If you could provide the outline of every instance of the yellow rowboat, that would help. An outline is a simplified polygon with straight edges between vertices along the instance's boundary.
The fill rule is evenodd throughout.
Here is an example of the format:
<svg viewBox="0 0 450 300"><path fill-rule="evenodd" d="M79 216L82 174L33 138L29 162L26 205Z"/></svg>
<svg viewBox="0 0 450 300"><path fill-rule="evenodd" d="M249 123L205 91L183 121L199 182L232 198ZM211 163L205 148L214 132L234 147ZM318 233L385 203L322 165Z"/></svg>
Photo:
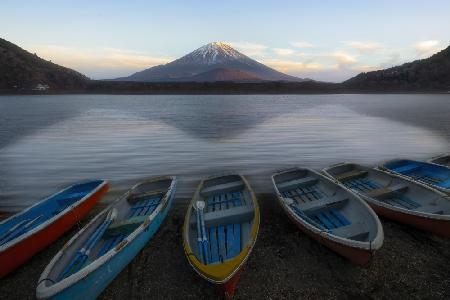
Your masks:
<svg viewBox="0 0 450 300"><path fill-rule="evenodd" d="M242 268L253 248L257 237L260 221L259 207L254 193L244 176L233 174L208 177L200 183L189 205L185 218L183 233L183 241L185 253L189 262L193 268L200 276L214 284L228 297L233 296L236 285L239 280Z"/></svg>

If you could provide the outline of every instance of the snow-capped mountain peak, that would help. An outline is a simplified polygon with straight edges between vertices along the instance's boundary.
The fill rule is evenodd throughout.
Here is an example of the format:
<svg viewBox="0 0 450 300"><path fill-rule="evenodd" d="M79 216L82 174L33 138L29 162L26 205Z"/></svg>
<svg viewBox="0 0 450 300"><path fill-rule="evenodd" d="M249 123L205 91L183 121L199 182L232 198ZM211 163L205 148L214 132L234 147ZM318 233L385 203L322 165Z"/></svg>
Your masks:
<svg viewBox="0 0 450 300"><path fill-rule="evenodd" d="M204 64L208 65L222 63L229 61L237 60L241 59L246 58L246 56L237 51L227 44L220 42L213 42L199 48L179 59L179 62L187 63Z"/></svg>

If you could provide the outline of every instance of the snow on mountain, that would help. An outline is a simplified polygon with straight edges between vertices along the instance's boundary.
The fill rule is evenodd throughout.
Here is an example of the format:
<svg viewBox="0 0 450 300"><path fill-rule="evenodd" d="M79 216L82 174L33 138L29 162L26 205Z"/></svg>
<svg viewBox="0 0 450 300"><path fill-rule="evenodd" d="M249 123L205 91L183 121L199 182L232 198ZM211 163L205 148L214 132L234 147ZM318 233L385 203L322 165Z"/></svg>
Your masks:
<svg viewBox="0 0 450 300"><path fill-rule="evenodd" d="M243 77L254 80L267 81L303 81L305 80L279 72L256 61L241 53L224 43L218 42L214 42L203 46L184 56L167 64L157 66L135 73L128 77L120 78L115 80L132 81L199 81L215 81L215 75L220 74L220 78L224 77L228 81L242 81ZM210 78L207 76L215 74Z"/></svg>

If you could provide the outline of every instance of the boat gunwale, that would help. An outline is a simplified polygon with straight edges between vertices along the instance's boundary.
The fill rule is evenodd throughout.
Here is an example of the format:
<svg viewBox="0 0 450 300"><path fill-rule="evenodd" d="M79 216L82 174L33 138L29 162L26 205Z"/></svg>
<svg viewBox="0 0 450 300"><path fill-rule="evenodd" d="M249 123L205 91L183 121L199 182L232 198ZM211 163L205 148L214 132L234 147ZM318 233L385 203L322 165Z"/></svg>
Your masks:
<svg viewBox="0 0 450 300"><path fill-rule="evenodd" d="M0 246L0 253L1 253L27 239L38 232L43 230L58 220L62 218L75 208L87 201L90 197L109 184L107 180L103 179L95 179L93 180L88 180L73 184L48 196L29 207L19 212L0 222L0 226L8 222L13 219L21 216L25 214L29 211L59 194L64 192L75 186L84 184L96 181L101 181L101 183L94 189L83 197L72 204L68 206L60 212L39 225L14 239Z"/></svg>
<svg viewBox="0 0 450 300"><path fill-rule="evenodd" d="M155 177L138 183L129 189L99 213L87 224L70 239L53 258L43 271L39 279L36 291L36 298L43 299L51 297L61 292L67 288L75 284L88 276L97 269L115 257L115 255L125 249L127 245L131 244L139 235L149 227L155 217L161 212L172 195L177 180L175 176L168 175ZM99 219L109 212L114 206L132 193L135 189L143 184L166 180L170 178L171 182L164 197L152 213L132 232L123 240L100 257L91 262L90 264L60 281L54 282L48 276L55 265L63 255L66 249L69 247L86 231ZM49 286L45 285L49 281L53 283Z"/></svg>
<svg viewBox="0 0 450 300"><path fill-rule="evenodd" d="M378 216L368 204L357 194L343 185L321 173L310 168L305 168L296 166L291 168L276 172L271 177L274 188L276 192L277 198L284 210L286 212L295 220L299 223L307 230L324 238L342 245L354 248L372 251L378 250L383 246L384 234L383 228ZM352 195L356 201L359 201L367 209L377 225L377 233L373 240L366 242L359 241L341 237L337 235L330 233L325 230L321 230L301 218L289 207L286 204L283 200L284 198L281 194L275 182L275 177L288 172L296 171L297 170L306 170L311 172L326 180L327 180L341 188Z"/></svg>
<svg viewBox="0 0 450 300"><path fill-rule="evenodd" d="M211 175L201 180L190 202L185 216L185 220L183 226L183 248L188 261L191 266L199 276L214 284L223 284L227 282L236 274L241 270L243 266L250 256L258 237L260 222L260 214L259 207L256 196L252 188L244 176L238 173L225 172L214 175ZM190 255L194 256L200 263L200 265L205 265L197 259L191 249L188 239L189 219L195 199L198 199L200 192L203 187L205 181L226 176L239 176L250 193L254 207L254 221L257 222L255 235L252 239L251 244L246 246L248 250L245 256L230 274L221 280L216 280L207 276L206 274L203 274L191 260ZM242 249L240 253L242 253Z"/></svg>
<svg viewBox="0 0 450 300"><path fill-rule="evenodd" d="M361 196L360 197L374 205L382 207L400 213L413 216L421 217L429 219L437 220L450 221L450 214L436 214L420 211L408 209L392 205L388 203L381 201L357 191L352 191L357 194ZM443 192L433 187L412 179L410 177L404 176L394 172L390 172L386 170L377 166L378 167L367 167L372 170L381 172L387 175L408 181L408 182L419 186L437 194L437 196L441 196L438 199L445 201L450 201L450 196L448 196ZM332 175L328 171L338 165L332 165L334 166L327 167L322 170L322 172L342 185L344 185ZM350 162L343 162L338 166L347 164L354 165L363 167L365 166Z"/></svg>

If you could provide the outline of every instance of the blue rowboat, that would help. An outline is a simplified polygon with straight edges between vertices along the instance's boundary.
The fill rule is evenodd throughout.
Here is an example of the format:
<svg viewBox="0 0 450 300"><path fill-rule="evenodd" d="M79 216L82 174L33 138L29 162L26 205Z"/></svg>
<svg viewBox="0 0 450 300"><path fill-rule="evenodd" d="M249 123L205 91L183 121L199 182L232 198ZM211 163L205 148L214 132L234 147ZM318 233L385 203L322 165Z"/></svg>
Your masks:
<svg viewBox="0 0 450 300"><path fill-rule="evenodd" d="M36 253L49 245L67 231L89 212L96 203L108 191L108 183L104 180L95 180L72 185L42 200L25 210L1 222L0 223L0 278L6 275L24 263Z"/></svg>
<svg viewBox="0 0 450 300"><path fill-rule="evenodd" d="M450 194L450 168L445 166L432 163L423 162L411 160L403 159L399 159L395 160L389 161L380 166L380 169L400 175L425 184L446 193Z"/></svg>
<svg viewBox="0 0 450 300"><path fill-rule="evenodd" d="M176 186L176 178L171 176L161 176L136 185L99 214L67 243L56 255L45 269L39 280L36 292L37 299L95 299L108 285L128 264L147 243L158 229L168 213L175 194Z"/></svg>

